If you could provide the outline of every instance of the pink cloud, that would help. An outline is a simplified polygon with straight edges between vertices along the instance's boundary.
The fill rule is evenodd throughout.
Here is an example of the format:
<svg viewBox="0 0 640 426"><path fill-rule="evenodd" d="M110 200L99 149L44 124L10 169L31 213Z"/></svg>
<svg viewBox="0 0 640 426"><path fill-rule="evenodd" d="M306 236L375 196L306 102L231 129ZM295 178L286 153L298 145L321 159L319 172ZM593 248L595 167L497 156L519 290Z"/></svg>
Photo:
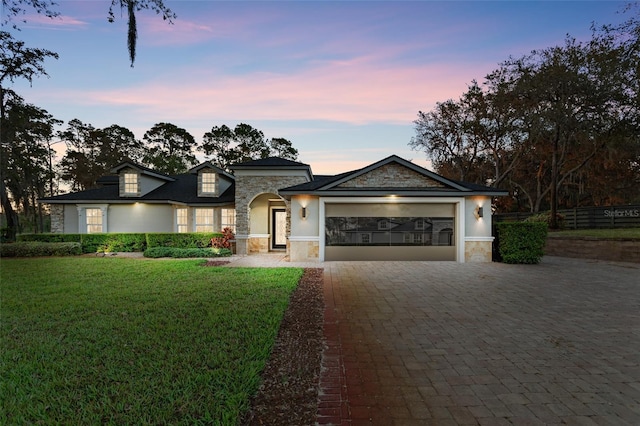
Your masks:
<svg viewBox="0 0 640 426"><path fill-rule="evenodd" d="M142 36L141 40L144 44L151 45L184 45L196 43L208 40L215 36L220 30L216 30L211 26L188 21L181 19L176 20L172 23L159 19L155 16L151 17L145 16L140 19L142 24L140 32Z"/></svg>
<svg viewBox="0 0 640 426"><path fill-rule="evenodd" d="M88 26L88 22L66 15L61 15L57 17L51 18L41 14L29 14L20 18L26 20L25 28L40 28L47 27L50 29L68 29L79 28Z"/></svg>
<svg viewBox="0 0 640 426"><path fill-rule="evenodd" d="M246 37L255 30L259 23L264 21L266 17L255 16L239 17L231 19L207 19L207 23L203 23L180 16L171 23L163 20L154 15L147 14L139 17L141 39L145 44L159 46L189 45L219 38L226 39L232 38L237 39Z"/></svg>
<svg viewBox="0 0 640 426"><path fill-rule="evenodd" d="M319 63L309 69L293 74L281 74L261 72L240 76L226 75L210 70L183 71L181 81L159 79L136 87L104 91L82 92L86 102L135 108L138 114L150 117L168 116L191 121L199 118L216 117L221 120L323 120L359 124L378 122L398 124L412 122L418 110L429 110L437 102L461 95L471 79L479 75L462 65L420 65L411 67L384 65L364 56L344 61Z"/></svg>

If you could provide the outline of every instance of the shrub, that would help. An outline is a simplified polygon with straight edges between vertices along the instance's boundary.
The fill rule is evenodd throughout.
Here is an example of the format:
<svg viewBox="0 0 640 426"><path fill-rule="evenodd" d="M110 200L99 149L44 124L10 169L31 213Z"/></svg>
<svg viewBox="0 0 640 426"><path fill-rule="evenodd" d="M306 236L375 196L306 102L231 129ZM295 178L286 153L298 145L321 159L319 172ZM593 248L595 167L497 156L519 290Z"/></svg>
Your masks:
<svg viewBox="0 0 640 426"><path fill-rule="evenodd" d="M547 224L543 222L504 222L496 224L499 241L499 253L503 262L507 263L530 264L537 264L541 260L546 239L547 231Z"/></svg>
<svg viewBox="0 0 640 426"><path fill-rule="evenodd" d="M148 233L146 239L148 248L161 247L188 248L202 248L211 246L211 239L222 236L222 233L204 232L196 232L194 233Z"/></svg>
<svg viewBox="0 0 640 426"><path fill-rule="evenodd" d="M22 234L17 236L17 242L47 242L51 243L58 242L82 242L82 234L69 234L47 233L41 233L39 234Z"/></svg>
<svg viewBox="0 0 640 426"><path fill-rule="evenodd" d="M185 248L163 247L153 247L145 250L144 257L155 258L169 257L176 258L201 258L220 257L229 256L233 253L228 249L220 248Z"/></svg>
<svg viewBox="0 0 640 426"><path fill-rule="evenodd" d="M546 223L549 228L551 221L551 212L544 212L542 213L538 213L528 217L523 222L530 223ZM565 216L559 213L556 213L556 217L558 229L563 229L564 227Z"/></svg>
<svg viewBox="0 0 640 426"><path fill-rule="evenodd" d="M82 247L84 253L109 252L143 252L146 248L146 234L142 233L106 233L102 234L82 234Z"/></svg>
<svg viewBox="0 0 640 426"><path fill-rule="evenodd" d="M212 238L211 242L211 246L215 248L222 248L231 249L232 246L231 241L235 239L234 234L230 227L225 227L223 230L222 236Z"/></svg>
<svg viewBox="0 0 640 426"><path fill-rule="evenodd" d="M81 244L77 242L55 242L51 243L47 242L14 242L16 243L0 244L0 257L28 257L51 256L63 256L78 255L82 254Z"/></svg>
<svg viewBox="0 0 640 426"><path fill-rule="evenodd" d="M9 242L11 241L11 236L10 238L11 232L11 228L7 227L4 227L0 228L0 243Z"/></svg>

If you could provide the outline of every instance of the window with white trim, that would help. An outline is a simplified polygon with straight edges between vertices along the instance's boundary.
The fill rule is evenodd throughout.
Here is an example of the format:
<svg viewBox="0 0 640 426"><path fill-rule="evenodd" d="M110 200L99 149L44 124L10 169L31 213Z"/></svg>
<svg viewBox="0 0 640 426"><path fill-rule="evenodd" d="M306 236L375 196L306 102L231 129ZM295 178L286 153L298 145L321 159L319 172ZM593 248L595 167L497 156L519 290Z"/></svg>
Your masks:
<svg viewBox="0 0 640 426"><path fill-rule="evenodd" d="M195 232L214 232L214 208L195 208Z"/></svg>
<svg viewBox="0 0 640 426"><path fill-rule="evenodd" d="M86 221L86 225L87 233L99 233L103 232L103 220L102 209L98 208L85 208Z"/></svg>
<svg viewBox="0 0 640 426"><path fill-rule="evenodd" d="M176 224L177 232L179 233L183 233L188 232L188 209L186 208L177 208L176 211Z"/></svg>
<svg viewBox="0 0 640 426"><path fill-rule="evenodd" d="M228 227L232 230L235 235L236 230L235 223L236 218L235 213L235 209L227 209L223 208L221 211L221 231Z"/></svg>
<svg viewBox="0 0 640 426"><path fill-rule="evenodd" d="M360 233L360 243L363 244L370 244L371 242L371 234L369 233Z"/></svg>
<svg viewBox="0 0 640 426"><path fill-rule="evenodd" d="M216 193L216 172L210 172L204 171L201 175L201 192L203 193L212 194Z"/></svg>
<svg viewBox="0 0 640 426"><path fill-rule="evenodd" d="M130 172L126 172L124 175L124 194L133 194L137 195L139 191L138 174Z"/></svg>

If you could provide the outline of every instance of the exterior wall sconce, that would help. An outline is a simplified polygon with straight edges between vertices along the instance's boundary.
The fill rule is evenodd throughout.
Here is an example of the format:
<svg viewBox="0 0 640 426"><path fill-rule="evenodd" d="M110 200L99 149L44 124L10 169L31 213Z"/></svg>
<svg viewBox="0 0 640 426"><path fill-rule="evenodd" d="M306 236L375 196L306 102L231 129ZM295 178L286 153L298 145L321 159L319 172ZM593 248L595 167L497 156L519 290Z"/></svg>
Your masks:
<svg viewBox="0 0 640 426"><path fill-rule="evenodd" d="M306 207L302 207L301 210L301 214L303 219L306 219L307 215L307 211Z"/></svg>
<svg viewBox="0 0 640 426"><path fill-rule="evenodd" d="M483 207L481 206L477 206L474 212L475 217L479 220L479 219L483 217Z"/></svg>

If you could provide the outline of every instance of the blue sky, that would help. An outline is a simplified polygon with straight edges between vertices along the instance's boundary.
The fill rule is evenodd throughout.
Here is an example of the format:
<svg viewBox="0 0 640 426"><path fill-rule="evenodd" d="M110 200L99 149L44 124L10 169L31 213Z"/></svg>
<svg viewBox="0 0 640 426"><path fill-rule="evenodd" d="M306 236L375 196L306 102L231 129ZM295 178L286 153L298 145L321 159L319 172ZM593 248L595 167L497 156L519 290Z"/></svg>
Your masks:
<svg viewBox="0 0 640 426"><path fill-rule="evenodd" d="M31 46L57 51L61 58L45 62L50 78L37 78L31 86L17 81L13 87L28 100L66 122L74 118L101 128L115 123L129 128L139 138L157 122L169 122L186 129L198 140L214 126L247 123L264 132L267 138L282 137L291 140L300 153L299 161L310 164L315 174L330 174L356 169L395 153L428 168L425 153L410 150L408 144L414 133L413 123L419 110L430 111L437 102L459 98L474 78L480 82L505 59L563 43L567 33L580 40L589 40L591 23L612 24L625 20L620 12L626 2L610 1L225 1L164 0L178 16L172 26L150 12L138 13L138 54L134 68L130 68L126 46L126 13L118 14L115 24L106 22L110 1L58 1L61 17L53 20L31 14L13 35Z"/></svg>

